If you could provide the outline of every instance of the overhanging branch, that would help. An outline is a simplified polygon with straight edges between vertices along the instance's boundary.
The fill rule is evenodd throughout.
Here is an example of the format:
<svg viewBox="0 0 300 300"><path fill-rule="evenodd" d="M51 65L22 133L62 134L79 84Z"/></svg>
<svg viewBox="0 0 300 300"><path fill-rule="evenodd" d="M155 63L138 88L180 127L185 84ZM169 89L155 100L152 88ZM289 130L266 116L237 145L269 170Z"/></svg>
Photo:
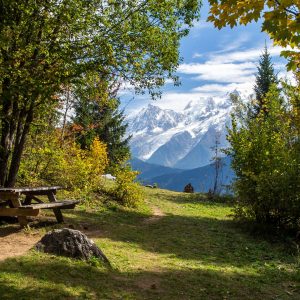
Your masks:
<svg viewBox="0 0 300 300"><path fill-rule="evenodd" d="M275 3L279 6L280 6L287 12L295 16L296 17L300 16L299 15L299 10L298 12L291 9L287 7L283 7L279 0L275 0Z"/></svg>

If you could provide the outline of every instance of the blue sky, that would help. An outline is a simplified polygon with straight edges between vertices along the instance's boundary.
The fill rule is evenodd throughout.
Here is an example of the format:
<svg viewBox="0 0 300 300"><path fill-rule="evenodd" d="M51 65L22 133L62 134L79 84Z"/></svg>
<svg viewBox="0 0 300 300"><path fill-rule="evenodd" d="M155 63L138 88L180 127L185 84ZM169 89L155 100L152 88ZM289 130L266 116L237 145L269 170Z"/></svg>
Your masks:
<svg viewBox="0 0 300 300"><path fill-rule="evenodd" d="M236 89L240 91L243 95L251 94L254 83L257 64L266 42L273 59L275 70L282 77L286 76L285 67L285 60L279 56L281 48L273 46L266 33L261 32L261 23L252 23L246 26L239 26L232 29L230 27L219 30L215 28L211 23L206 22L208 11L208 5L207 0L204 0L203 6L201 10L201 20L191 29L190 34L181 41L180 52L183 59L178 69L177 73L181 82L180 86L175 87L172 82L168 82L163 89L162 98L153 102L148 95L136 95L130 90L122 91L121 96L122 106L128 114L134 113L151 103L161 107L180 111L189 101L203 99L202 102L208 97L218 98Z"/></svg>

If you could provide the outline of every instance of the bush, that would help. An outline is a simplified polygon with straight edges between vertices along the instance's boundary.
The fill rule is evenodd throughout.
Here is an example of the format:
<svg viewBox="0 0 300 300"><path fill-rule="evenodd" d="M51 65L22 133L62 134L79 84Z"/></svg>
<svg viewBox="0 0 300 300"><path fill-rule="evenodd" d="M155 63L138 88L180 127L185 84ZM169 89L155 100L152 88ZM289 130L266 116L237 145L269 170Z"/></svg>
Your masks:
<svg viewBox="0 0 300 300"><path fill-rule="evenodd" d="M108 163L106 149L106 145L101 142L97 139L94 140L89 150L82 150L74 141L66 141L62 144L59 138L59 132L54 131L50 134L43 134L29 140L21 162L18 180L18 184L34 186L41 185L60 185L79 195L85 194L99 186L101 183L101 177Z"/></svg>
<svg viewBox="0 0 300 300"><path fill-rule="evenodd" d="M139 183L135 181L136 177L139 173L136 171L132 171L130 166L126 165L116 166L113 173L116 178L116 184L113 193L115 197L122 205L130 207L135 207L141 202L143 198L143 194L142 189Z"/></svg>
<svg viewBox="0 0 300 300"><path fill-rule="evenodd" d="M282 99L278 90L272 88L266 96L264 110L255 118L251 117L246 107L242 110L236 111L233 117L232 127L229 131L228 139L231 145L228 153L232 158L232 166L237 176L234 186L234 190L237 195L237 206L235 211L236 217L254 218L260 224L270 224L281 227L299 227L300 217L300 166L299 129L295 121L297 117L292 94L290 93L291 87L285 85L285 100Z"/></svg>

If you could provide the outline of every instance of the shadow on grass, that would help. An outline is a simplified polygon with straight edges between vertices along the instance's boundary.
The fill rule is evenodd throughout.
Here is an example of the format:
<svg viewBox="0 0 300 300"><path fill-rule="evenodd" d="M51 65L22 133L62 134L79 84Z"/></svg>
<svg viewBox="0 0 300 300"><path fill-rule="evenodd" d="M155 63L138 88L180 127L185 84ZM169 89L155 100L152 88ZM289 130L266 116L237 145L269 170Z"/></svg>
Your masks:
<svg viewBox="0 0 300 300"><path fill-rule="evenodd" d="M127 243L132 243L147 251L162 254L169 254L178 258L188 260L196 260L202 263L220 266L239 267L249 266L257 262L262 265L267 262L274 261L279 261L289 263L295 259L291 256L286 255L284 244L276 243L271 243L262 239L253 237L236 227L236 223L230 220L220 220L212 218L196 217L175 215L169 214L158 218L152 223L144 222L150 216L132 211L106 212L102 214L73 211L69 216L73 216L73 222L90 222L89 231L97 233L92 238L107 238L111 240Z"/></svg>
<svg viewBox="0 0 300 300"><path fill-rule="evenodd" d="M106 269L93 267L81 261L73 261L63 258L55 258L45 255L35 258L31 256L18 259L10 259L0 263L0 289L1 299L278 299L299 299L300 294L296 287L290 272L284 271L280 273L270 270L264 270L258 275L252 275L222 272L208 269L181 270L165 269L158 271L138 271L130 272L110 271Z"/></svg>
<svg viewBox="0 0 300 300"><path fill-rule="evenodd" d="M128 265L125 271L93 267L84 262L34 253L28 256L4 261L0 263L0 299L225 299L300 299L299 283L300 273L288 267L294 262L294 258L286 253L283 245L270 243L253 237L240 230L233 221L202 217L169 214L157 217L154 222L145 222L150 218L148 214L130 210L117 210L105 210L98 212L77 210L66 212L66 224L62 226L72 225L76 228L84 225L90 233L96 233L95 238L106 238L113 241L126 243ZM139 268L130 267L135 256L130 256L130 251L136 245L146 251L153 253L157 260L151 269L143 268L142 261ZM192 203L186 198L164 195L164 200L180 203ZM119 256L117 245L108 258L114 263L114 255Z"/></svg>

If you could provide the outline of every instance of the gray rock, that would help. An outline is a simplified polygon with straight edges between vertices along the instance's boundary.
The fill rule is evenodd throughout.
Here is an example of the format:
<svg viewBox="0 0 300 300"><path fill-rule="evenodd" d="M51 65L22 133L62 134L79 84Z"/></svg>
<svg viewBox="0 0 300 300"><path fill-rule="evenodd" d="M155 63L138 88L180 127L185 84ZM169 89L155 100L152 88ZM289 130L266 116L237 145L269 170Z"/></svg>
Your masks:
<svg viewBox="0 0 300 300"><path fill-rule="evenodd" d="M87 260L92 257L96 257L109 264L110 264L107 258L104 254L95 244L95 243L82 233L80 231L67 228L57 229L47 233L36 245L35 248L37 251L75 258Z"/></svg>

